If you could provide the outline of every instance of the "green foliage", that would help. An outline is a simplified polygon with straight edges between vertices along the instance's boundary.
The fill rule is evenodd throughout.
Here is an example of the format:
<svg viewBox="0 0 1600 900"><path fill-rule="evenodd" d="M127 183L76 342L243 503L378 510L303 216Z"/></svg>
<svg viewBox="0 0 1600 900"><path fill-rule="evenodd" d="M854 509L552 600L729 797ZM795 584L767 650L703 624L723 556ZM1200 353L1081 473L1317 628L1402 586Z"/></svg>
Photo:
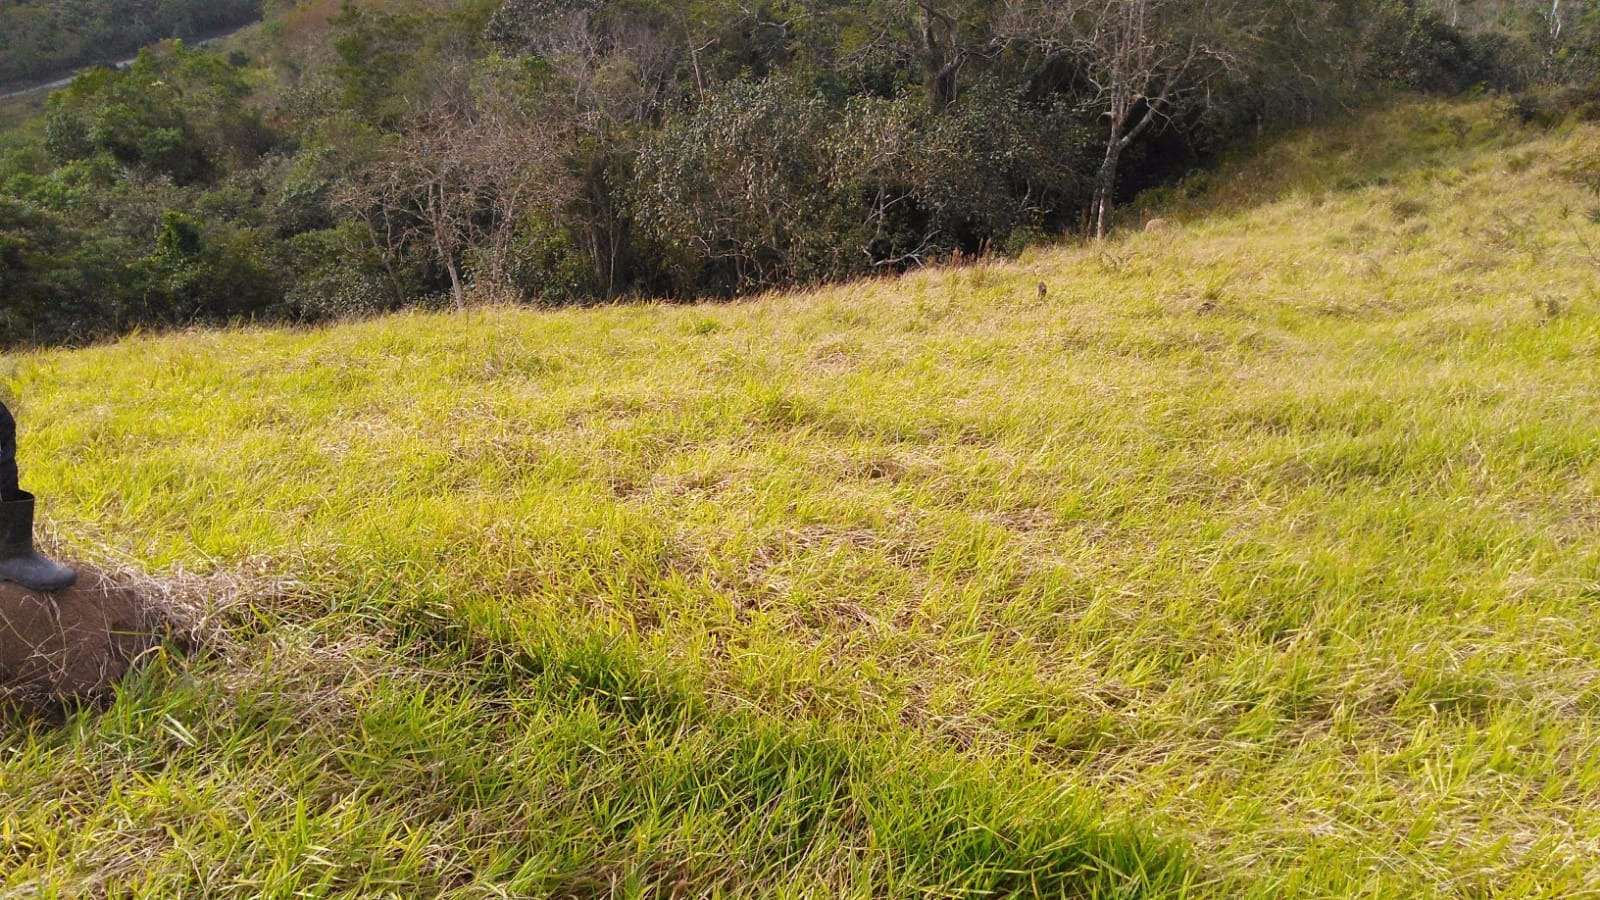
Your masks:
<svg viewBox="0 0 1600 900"><path fill-rule="evenodd" d="M937 114L912 93L892 99L857 97L838 108L800 82L776 78L757 83L737 83L703 101L692 114L672 121L639 154L632 209L643 240L661 251L680 281L674 285L678 293L729 292L839 278L881 267L907 268L957 251L1004 246L1017 228L1062 224L1050 216L1083 200L1085 158L1062 148L1078 147L1086 127L1068 108L1030 105L996 85L983 85Z"/></svg>
<svg viewBox="0 0 1600 900"><path fill-rule="evenodd" d="M572 232L557 223L531 216L518 226L513 254L514 265L510 274L510 286L522 296L538 302L557 304L583 301L596 296L600 290L595 274Z"/></svg>
<svg viewBox="0 0 1600 900"><path fill-rule="evenodd" d="M686 281L677 287L686 294L701 284L734 292L778 283L816 281L845 273L851 249L835 239L845 228L837 198L829 191L829 134L833 119L820 97L806 96L795 82L773 79L756 83L738 82L702 103L692 115L671 123L642 151L638 161L634 209L642 236L662 247Z"/></svg>
<svg viewBox="0 0 1600 900"><path fill-rule="evenodd" d="M96 69L76 79L71 86L52 95L48 105L45 146L61 163L104 154L120 165L140 168L149 174L169 177L181 184L204 182L229 169L248 168L278 140L258 114L244 104L249 89L241 71L214 54L189 50L178 44L143 52L135 63L124 70Z"/></svg>
<svg viewBox="0 0 1600 900"><path fill-rule="evenodd" d="M248 174L286 140L247 101L250 89L243 71L222 57L173 45L147 50L128 69L93 69L48 100L40 155L14 157L15 171L4 183L3 195L39 214L14 218L3 227L12 241L41 250L14 259L13 278L29 286L6 297L7 341L83 340L150 324L178 324L283 315L283 284L274 258L283 254L265 225Z"/></svg>
<svg viewBox="0 0 1600 900"><path fill-rule="evenodd" d="M0 332L13 341L51 342L95 332L115 313L102 302L102 291L117 281L123 265L67 225L61 216L0 195L0 298Z"/></svg>
<svg viewBox="0 0 1600 900"><path fill-rule="evenodd" d="M388 3L372 4L343 0L340 14L332 20L336 30L331 43L338 60L330 72L342 91L343 106L368 120L392 128L457 91L470 76L471 60L482 55L482 37L489 17L498 4L489 0L470 0L442 5L421 0L394 0Z"/></svg>
<svg viewBox="0 0 1600 900"><path fill-rule="evenodd" d="M1522 87L1511 48L1503 34L1469 34L1449 25L1444 19L1415 0L1390 0L1378 6L1368 30L1367 78L1410 89L1452 95L1474 87L1497 89Z"/></svg>
<svg viewBox="0 0 1600 900"><path fill-rule="evenodd" d="M0 133L0 194L25 208L6 238L31 250L14 256L12 277L35 299L14 301L0 344L109 336L132 328L261 318L316 319L429 303L444 295L559 303L637 295L726 296L1017 249L1077 229L1092 205L1109 210L1143 189L1185 177L1243 138L1339 111L1395 88L1449 93L1549 85L1519 103L1524 120L1554 123L1594 105L1583 100L1597 69L1600 14L1565 12L1552 21L1545 3L1401 0L1248 0L1216 6L1148 3L1166 59L1204 59L1161 96L1104 90L1106 72L1059 0L899 2L663 0L306 0L270 4L267 24L217 54L169 44L147 49L126 69L92 68ZM0 23L66 22L86 36L107 16L131 16L140 29L189 14L189 4L76 0L51 7L23 2L0 9ZM181 259L164 247L172 214L198 229L198 251ZM1124 98L1114 125L1104 103L1114 93Z"/></svg>
<svg viewBox="0 0 1600 900"><path fill-rule="evenodd" d="M198 221L181 212L170 210L163 212L154 251L133 267L144 292L138 301L137 316L147 320L182 323L246 318L257 312L270 312L281 291L255 234L246 229L223 226L206 230Z"/></svg>

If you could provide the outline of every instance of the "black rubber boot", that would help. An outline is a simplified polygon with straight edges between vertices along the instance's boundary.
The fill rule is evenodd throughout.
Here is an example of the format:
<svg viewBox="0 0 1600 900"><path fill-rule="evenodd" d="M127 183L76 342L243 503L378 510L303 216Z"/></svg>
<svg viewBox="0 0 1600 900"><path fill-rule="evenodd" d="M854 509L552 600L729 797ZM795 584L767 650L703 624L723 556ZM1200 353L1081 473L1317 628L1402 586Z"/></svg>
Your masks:
<svg viewBox="0 0 1600 900"><path fill-rule="evenodd" d="M12 500L0 501L0 580L10 581L30 590L43 592L60 591L75 584L77 575L74 570L38 554L33 547L32 530L35 499L33 495L19 490Z"/></svg>

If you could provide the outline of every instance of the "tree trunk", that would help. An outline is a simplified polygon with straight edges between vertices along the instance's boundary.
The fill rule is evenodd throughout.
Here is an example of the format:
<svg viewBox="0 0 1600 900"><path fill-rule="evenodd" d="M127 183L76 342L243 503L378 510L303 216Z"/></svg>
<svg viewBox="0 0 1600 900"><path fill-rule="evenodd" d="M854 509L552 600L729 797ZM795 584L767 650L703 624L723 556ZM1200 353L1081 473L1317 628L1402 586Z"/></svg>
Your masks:
<svg viewBox="0 0 1600 900"><path fill-rule="evenodd" d="M452 297L458 311L466 309L466 300L464 290L457 266L451 254L444 254L445 263L451 282Z"/></svg>
<svg viewBox="0 0 1600 900"><path fill-rule="evenodd" d="M429 219L434 247L450 278L452 298L458 311L466 308L465 293L452 248L460 243L459 236L453 232L446 186L440 180L429 186L429 205L425 212Z"/></svg>
<svg viewBox="0 0 1600 900"><path fill-rule="evenodd" d="M1129 127L1130 120L1125 112L1131 104L1118 105L1113 100L1112 127L1108 137L1106 155L1096 177L1093 206L1096 222L1096 238L1105 238L1109 232L1111 212L1114 206L1117 174L1121 154L1153 124L1156 118L1156 103L1164 102L1164 98L1145 99L1146 107L1143 116Z"/></svg>
<svg viewBox="0 0 1600 900"><path fill-rule="evenodd" d="M961 44L956 23L947 15L926 2L921 2L923 14L922 33L924 60L926 71L925 85L934 111L939 112L954 104L958 96L958 77L966 61L966 49ZM941 25L944 31L944 40L937 32Z"/></svg>
<svg viewBox="0 0 1600 900"><path fill-rule="evenodd" d="M1109 234L1110 218L1115 199L1116 178L1121 149L1121 137L1114 132L1109 141L1105 158L1097 173L1092 204L1092 212L1095 224L1095 236L1101 240Z"/></svg>
<svg viewBox="0 0 1600 900"><path fill-rule="evenodd" d="M381 250L380 255L384 268L394 292L397 308L404 307L408 298L404 286L395 268L391 254Z"/></svg>

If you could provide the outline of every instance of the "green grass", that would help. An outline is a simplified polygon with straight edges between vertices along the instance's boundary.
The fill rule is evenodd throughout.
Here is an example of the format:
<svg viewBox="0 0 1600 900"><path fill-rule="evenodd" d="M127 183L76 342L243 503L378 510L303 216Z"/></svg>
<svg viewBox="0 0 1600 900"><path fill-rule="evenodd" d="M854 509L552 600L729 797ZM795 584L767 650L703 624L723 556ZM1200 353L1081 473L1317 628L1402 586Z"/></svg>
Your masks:
<svg viewBox="0 0 1600 900"><path fill-rule="evenodd" d="M192 332L8 359L0 369L25 418L26 474L66 552L166 576L205 572L241 586L215 653L154 663L105 712L0 737L0 886L25 895L936 895L1545 895L1600 892L1600 257L1585 172L1600 165L1600 129L1517 130L1491 106L1405 103L1335 128L1293 135L1145 203L1181 229L1035 253L1015 263L936 271L730 305L408 315L317 331Z"/></svg>

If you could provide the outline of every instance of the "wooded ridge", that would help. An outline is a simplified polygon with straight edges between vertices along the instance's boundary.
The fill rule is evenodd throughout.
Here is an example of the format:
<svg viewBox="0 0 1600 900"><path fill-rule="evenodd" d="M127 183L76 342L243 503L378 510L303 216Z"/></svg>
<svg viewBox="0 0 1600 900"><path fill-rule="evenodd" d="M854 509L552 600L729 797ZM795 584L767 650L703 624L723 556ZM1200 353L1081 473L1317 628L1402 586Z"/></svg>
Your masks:
<svg viewBox="0 0 1600 900"><path fill-rule="evenodd" d="M125 71L89 71L3 135L0 146L0 345L84 341L141 327L244 320L311 321L418 305L504 299L554 304L628 297L712 298L909 268L959 255L1005 254L1070 233L1105 236L1129 196L1203 170L1224 147L1400 89L1442 93L1500 91L1533 118L1581 114L1600 59L1600 15L1575 4L1338 0L775 0L770 2L631 0L285 0L267 5L265 25L218 53L170 44L151 49ZM115 10L147 33L159 21L194 30L217 17L250 15L249 4L78 3L6 7L7 38L34 27L7 64L33 68L92 44Z"/></svg>

